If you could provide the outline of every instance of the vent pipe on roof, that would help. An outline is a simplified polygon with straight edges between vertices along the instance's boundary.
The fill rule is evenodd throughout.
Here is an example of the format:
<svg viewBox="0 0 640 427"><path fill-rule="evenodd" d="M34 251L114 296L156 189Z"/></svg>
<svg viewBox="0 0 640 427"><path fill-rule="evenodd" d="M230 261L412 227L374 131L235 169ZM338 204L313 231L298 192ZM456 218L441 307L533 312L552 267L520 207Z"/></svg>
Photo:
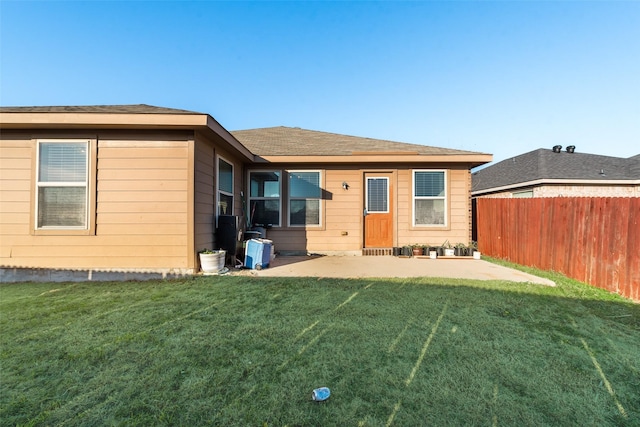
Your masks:
<svg viewBox="0 0 640 427"><path fill-rule="evenodd" d="M560 153L562 149L562 146L560 145L555 145L552 149L553 152L556 153Z"/></svg>
<svg viewBox="0 0 640 427"><path fill-rule="evenodd" d="M566 152L569 153L574 153L575 149L575 146L573 145L571 145L566 147Z"/></svg>

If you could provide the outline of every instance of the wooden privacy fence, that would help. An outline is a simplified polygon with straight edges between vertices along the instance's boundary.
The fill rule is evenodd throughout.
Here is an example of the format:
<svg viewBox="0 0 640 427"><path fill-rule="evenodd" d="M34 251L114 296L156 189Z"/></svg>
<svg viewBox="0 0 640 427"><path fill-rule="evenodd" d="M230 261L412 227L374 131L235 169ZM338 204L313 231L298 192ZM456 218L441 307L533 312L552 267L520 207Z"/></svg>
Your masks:
<svg viewBox="0 0 640 427"><path fill-rule="evenodd" d="M508 199L504 198L477 198L477 237L479 249L483 254L542 269L556 271L573 278L638 301L640 300L640 198L561 198Z"/></svg>

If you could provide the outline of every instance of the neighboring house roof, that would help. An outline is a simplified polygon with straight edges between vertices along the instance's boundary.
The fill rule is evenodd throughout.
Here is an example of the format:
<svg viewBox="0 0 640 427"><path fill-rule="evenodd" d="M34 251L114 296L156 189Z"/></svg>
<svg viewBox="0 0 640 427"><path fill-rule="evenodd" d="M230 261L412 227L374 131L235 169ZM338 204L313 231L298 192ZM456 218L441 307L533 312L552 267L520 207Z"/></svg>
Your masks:
<svg viewBox="0 0 640 427"><path fill-rule="evenodd" d="M579 182L593 184L604 184L622 181L640 181L640 155L629 158L623 158L575 152L571 153L565 151L555 152L553 150L541 148L500 162L473 173L472 178L472 194L478 194L545 183L556 183Z"/></svg>

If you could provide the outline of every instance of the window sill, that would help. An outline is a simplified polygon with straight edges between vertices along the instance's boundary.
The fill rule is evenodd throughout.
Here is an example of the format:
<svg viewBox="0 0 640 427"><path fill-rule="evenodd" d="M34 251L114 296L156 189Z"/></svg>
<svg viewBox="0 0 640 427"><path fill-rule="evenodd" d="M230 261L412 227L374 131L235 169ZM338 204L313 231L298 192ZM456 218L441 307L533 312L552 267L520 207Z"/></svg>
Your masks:
<svg viewBox="0 0 640 427"><path fill-rule="evenodd" d="M32 235L43 236L86 236L95 235L94 230L86 229L79 230L71 229L38 229L33 231Z"/></svg>

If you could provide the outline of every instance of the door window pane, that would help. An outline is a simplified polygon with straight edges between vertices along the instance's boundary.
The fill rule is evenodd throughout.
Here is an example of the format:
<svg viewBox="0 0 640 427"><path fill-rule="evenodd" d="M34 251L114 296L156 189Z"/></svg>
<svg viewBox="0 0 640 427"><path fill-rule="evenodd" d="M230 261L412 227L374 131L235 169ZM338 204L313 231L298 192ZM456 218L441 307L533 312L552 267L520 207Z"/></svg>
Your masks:
<svg viewBox="0 0 640 427"><path fill-rule="evenodd" d="M388 178L367 178L367 211L371 213L380 212L388 212Z"/></svg>

